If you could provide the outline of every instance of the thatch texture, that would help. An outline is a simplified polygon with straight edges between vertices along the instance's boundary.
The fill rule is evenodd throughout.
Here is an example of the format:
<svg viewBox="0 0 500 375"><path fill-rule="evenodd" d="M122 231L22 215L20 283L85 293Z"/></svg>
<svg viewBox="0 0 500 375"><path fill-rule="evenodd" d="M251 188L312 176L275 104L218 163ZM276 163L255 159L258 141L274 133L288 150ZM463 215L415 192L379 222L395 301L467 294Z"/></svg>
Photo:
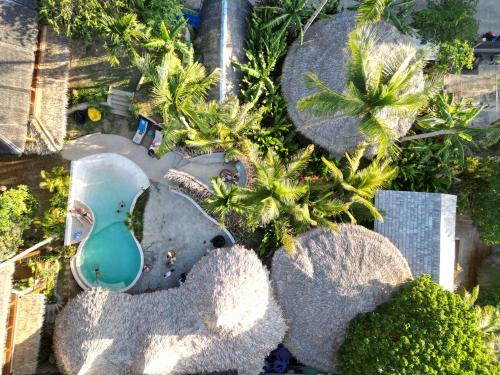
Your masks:
<svg viewBox="0 0 500 375"><path fill-rule="evenodd" d="M23 296L19 298L16 323L16 332L15 337L13 363L14 375L26 375L36 373L38 362L38 355L40 347L40 341L45 312L45 305L46 299L44 295L39 294Z"/></svg>
<svg viewBox="0 0 500 375"><path fill-rule="evenodd" d="M30 90L32 82L38 31L37 24L37 14L32 6L32 2L27 1L28 7L17 2L3 0L0 4L0 103L0 153L7 153L20 154L24 151L29 115L31 96Z"/></svg>
<svg viewBox="0 0 500 375"><path fill-rule="evenodd" d="M0 267L0 369L3 365L4 355L4 350L6 335L6 328L11 294L12 284L12 277L14 270L14 263L10 262Z"/></svg>
<svg viewBox="0 0 500 375"><path fill-rule="evenodd" d="M57 35L50 27L44 27L42 35L42 42L40 48L39 75L36 83L35 100L33 112L34 121L31 121L28 127L28 135L35 140L26 144L26 153L45 154L60 151L63 146L64 138L66 134L68 95L67 97L68 85L70 53L68 41L64 35Z"/></svg>
<svg viewBox="0 0 500 375"><path fill-rule="evenodd" d="M131 295L99 289L88 290L70 301L57 317L54 335L55 354L61 371L66 374L175 374L198 373L233 370L246 374L256 374L260 372L265 357L283 338L286 328L282 313L274 298L267 272L255 254L239 246L228 249L219 249L202 258L192 269L183 285L178 288L138 295Z"/></svg>
<svg viewBox="0 0 500 375"><path fill-rule="evenodd" d="M296 107L299 100L315 92L314 89L306 88L303 82L303 75L308 72L314 72L328 86L337 92L344 92L347 87L347 65L351 58L349 49L347 45L348 35L354 28L356 23L354 18L355 12L343 12L333 16L329 19L317 21L309 30L305 36L303 45L296 41L290 48L283 66L282 83L282 91L288 103L288 112L296 128L305 136L318 145L337 155L342 155L347 151L353 151L364 140L359 131L360 120L340 113L333 116L317 117L298 111ZM376 53L372 57L376 59L383 59L386 54L398 44L404 44L417 47L409 37L403 35L392 25L382 21L374 24L374 31L381 36L376 44ZM381 115L393 130L397 138L406 134L411 125L412 121L396 118L388 114ZM422 73L415 82L415 90L422 87L424 82Z"/></svg>
<svg viewBox="0 0 500 375"><path fill-rule="evenodd" d="M412 277L408 264L394 245L384 237L361 226L341 224L338 232L332 232L325 229L315 229L303 234L297 238L295 256L291 259L282 248L274 256L272 266L272 276L278 300L282 306L289 326L289 330L284 342L286 346L300 362L323 371L335 371L335 354L343 342L347 325L357 314L371 311L378 305L388 300L391 294L399 285Z"/></svg>
<svg viewBox="0 0 500 375"><path fill-rule="evenodd" d="M209 187L202 182L197 179L193 176L187 173L173 169L171 169L166 173L165 177L171 186L171 190L178 191L192 198L196 202L200 205L202 205L203 201L212 196L213 192Z"/></svg>

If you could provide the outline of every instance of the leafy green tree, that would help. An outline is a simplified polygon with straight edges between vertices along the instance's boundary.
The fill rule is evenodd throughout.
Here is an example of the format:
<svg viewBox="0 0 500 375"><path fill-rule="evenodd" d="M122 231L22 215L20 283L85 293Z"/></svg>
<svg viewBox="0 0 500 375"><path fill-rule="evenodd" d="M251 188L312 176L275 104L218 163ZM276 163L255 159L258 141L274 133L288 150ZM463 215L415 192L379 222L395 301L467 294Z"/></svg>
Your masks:
<svg viewBox="0 0 500 375"><path fill-rule="evenodd" d="M343 112L350 116L361 118L360 129L370 143L378 145L379 154L384 154L393 144L395 133L382 115L389 112L393 118L413 119L427 102L427 92L424 88L414 91L415 79L420 74L423 66L423 57L417 49L404 45L399 45L392 50L382 59L373 59L377 36L370 24L354 29L349 36L348 45L352 54L352 58L348 65L347 82L347 91L342 93L337 92L328 87L314 73L306 73L305 78L306 85L319 91L299 101L297 106L298 110L307 112L318 116L333 115L339 112Z"/></svg>
<svg viewBox="0 0 500 375"><path fill-rule="evenodd" d="M138 60L138 66L145 75L152 80L153 84L152 94L154 107L158 109L164 118L163 142L159 149L160 155L173 149L175 145L186 133L190 121L197 119L201 108L205 103L206 96L211 88L215 85L219 78L219 71L215 70L208 75L202 64L190 58L187 62L183 63L175 53L166 53L160 66L156 66L148 57Z"/></svg>
<svg viewBox="0 0 500 375"><path fill-rule="evenodd" d="M478 36L478 22L475 17L478 0L428 0L427 7L413 15L413 21L412 26L419 30L419 34L424 41L428 41L438 44L445 42L453 43L456 39L467 41L471 43L475 42Z"/></svg>
<svg viewBox="0 0 500 375"><path fill-rule="evenodd" d="M438 69L446 72L451 72L459 75L464 68L471 69L473 68L474 56L474 50L470 43L456 38L453 42L445 42L440 45L439 51L437 56L438 64Z"/></svg>
<svg viewBox="0 0 500 375"><path fill-rule="evenodd" d="M400 288L389 302L379 306L375 311L360 315L350 322L344 343L339 352L338 358L342 372L347 375L356 374L425 374L429 375L452 374L495 374L500 368L485 340L485 333L478 327L479 321L476 311L458 295L445 291L442 287L431 281L429 276L421 276Z"/></svg>
<svg viewBox="0 0 500 375"><path fill-rule="evenodd" d="M234 213L241 214L243 209L241 203L238 186L234 184L229 185L223 182L221 178L212 178L211 183L214 195L206 200L204 203L206 209L217 217L220 223L225 223L227 217Z"/></svg>
<svg viewBox="0 0 500 375"><path fill-rule="evenodd" d="M500 244L500 212L497 207L500 207L500 162L491 157L476 158L474 157L467 157L463 172L459 176L455 187L458 197L458 210L463 213L467 213L471 215L475 225L478 229L482 240L489 245L496 245Z"/></svg>
<svg viewBox="0 0 500 375"><path fill-rule="evenodd" d="M61 239L64 237L66 214L67 216L67 207L69 191L70 179L69 173L62 167L55 167L49 172L45 171L41 171L42 180L40 184L40 188L48 190L53 195L50 199L50 208L45 211L41 219L36 220L34 223L41 227L46 237L53 237L57 239Z"/></svg>
<svg viewBox="0 0 500 375"><path fill-rule="evenodd" d="M25 230L29 228L38 207L38 203L36 199L30 192L27 186L23 185L17 187L8 189L0 194L0 261L9 258L23 243L22 235Z"/></svg>
<svg viewBox="0 0 500 375"><path fill-rule="evenodd" d="M134 62L139 56L137 49L142 41L146 39L148 32L143 24L139 22L135 13L128 13L119 17L115 17L104 15L102 16L103 30L107 38L105 45L105 49L108 54L108 59L111 65L114 66L119 65L121 56L128 55Z"/></svg>

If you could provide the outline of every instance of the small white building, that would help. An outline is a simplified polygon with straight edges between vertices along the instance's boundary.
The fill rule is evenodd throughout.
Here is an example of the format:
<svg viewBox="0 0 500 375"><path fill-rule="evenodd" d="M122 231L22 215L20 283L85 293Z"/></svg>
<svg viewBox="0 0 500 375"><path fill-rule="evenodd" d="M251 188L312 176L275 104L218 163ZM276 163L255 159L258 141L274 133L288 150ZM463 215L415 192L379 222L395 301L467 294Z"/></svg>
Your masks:
<svg viewBox="0 0 500 375"><path fill-rule="evenodd" d="M383 235L393 242L406 259L415 278L423 273L430 274L433 280L448 290L454 290L455 252L456 196L445 194L397 191L378 191L375 197L375 205L385 218L383 222L375 221L375 231Z"/></svg>

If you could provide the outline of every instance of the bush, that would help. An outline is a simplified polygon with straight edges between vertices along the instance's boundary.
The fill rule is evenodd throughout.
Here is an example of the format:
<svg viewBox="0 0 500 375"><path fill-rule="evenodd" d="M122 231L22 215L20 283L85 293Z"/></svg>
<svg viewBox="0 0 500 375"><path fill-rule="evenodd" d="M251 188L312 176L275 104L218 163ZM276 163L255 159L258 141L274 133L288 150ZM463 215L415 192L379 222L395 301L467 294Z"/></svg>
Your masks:
<svg viewBox="0 0 500 375"><path fill-rule="evenodd" d="M0 260L9 258L18 248L23 243L22 236L23 232L29 227L36 212L38 205L36 198L31 194L27 186L20 185L16 188L11 188L0 194Z"/></svg>
<svg viewBox="0 0 500 375"><path fill-rule="evenodd" d="M430 276L422 276L401 288L394 296L392 300L378 307L375 311L360 315L351 322L348 328L345 341L339 352L339 361L344 374L424 374L428 375L455 374L494 374L500 369L486 343L484 332L478 328L479 320L474 307L464 301L460 296L448 291L430 280Z"/></svg>
<svg viewBox="0 0 500 375"><path fill-rule="evenodd" d="M468 213L472 216L474 223L478 230L483 241L489 245L496 245L500 244L500 212L498 208L500 207L500 162L496 161L492 157L478 158L469 157L466 161L465 171L460 176L460 181L456 183L456 187L458 198L458 211L464 213Z"/></svg>
<svg viewBox="0 0 500 375"><path fill-rule="evenodd" d="M51 172L41 171L42 182L40 183L40 187L47 190L53 194L50 200L51 207L44 212L42 219L36 221L36 224L40 226L43 230L44 236L49 237L53 237L56 239L62 239L64 236L66 215L67 213L67 204L69 192L70 177L67 171L62 167L54 167Z"/></svg>
<svg viewBox="0 0 500 375"><path fill-rule="evenodd" d="M438 44L446 42L452 43L457 39L464 40L472 43L478 38L478 22L474 17L476 10L478 0L429 0L426 8L414 14L414 18L412 26L419 30L420 35L424 41L429 41Z"/></svg>
<svg viewBox="0 0 500 375"><path fill-rule="evenodd" d="M102 87L95 88L87 88L73 89L71 92L71 100L70 100L72 107L81 103L87 103L93 106L98 106L101 102L105 102L108 93L106 88Z"/></svg>
<svg viewBox="0 0 500 375"><path fill-rule="evenodd" d="M452 42L446 42L441 45L437 56L438 62L438 68L446 73L450 71L459 75L464 68L472 69L474 60L474 50L469 42L456 39Z"/></svg>

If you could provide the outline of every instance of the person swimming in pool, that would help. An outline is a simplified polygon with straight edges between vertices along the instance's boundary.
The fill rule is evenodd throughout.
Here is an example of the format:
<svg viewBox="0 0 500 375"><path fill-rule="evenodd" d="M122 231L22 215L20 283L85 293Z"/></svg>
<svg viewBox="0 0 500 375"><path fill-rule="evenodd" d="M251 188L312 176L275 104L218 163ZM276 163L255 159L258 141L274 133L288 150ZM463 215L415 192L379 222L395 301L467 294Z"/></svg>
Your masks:
<svg viewBox="0 0 500 375"><path fill-rule="evenodd" d="M122 200L121 202L120 200L119 207L116 211L116 213L120 213L123 208L125 208L125 206L126 206L124 201Z"/></svg>

